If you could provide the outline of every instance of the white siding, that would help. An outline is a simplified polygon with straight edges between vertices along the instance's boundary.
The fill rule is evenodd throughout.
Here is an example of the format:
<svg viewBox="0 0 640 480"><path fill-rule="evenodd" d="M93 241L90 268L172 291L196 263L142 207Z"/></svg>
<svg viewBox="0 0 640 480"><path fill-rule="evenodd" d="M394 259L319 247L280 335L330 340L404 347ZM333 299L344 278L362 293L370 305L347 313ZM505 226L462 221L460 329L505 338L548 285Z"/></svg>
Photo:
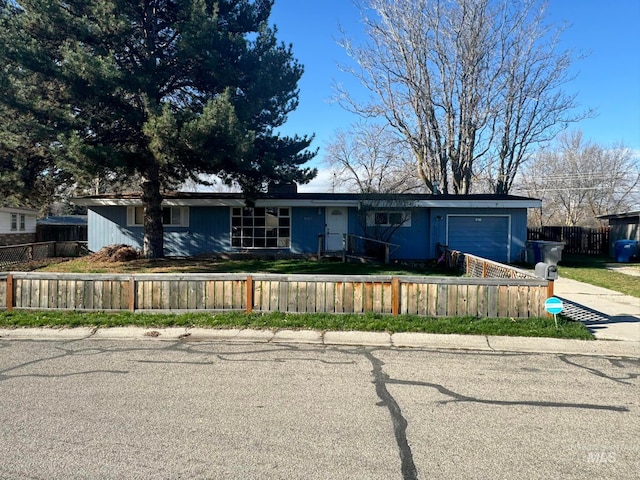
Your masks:
<svg viewBox="0 0 640 480"><path fill-rule="evenodd" d="M36 233L36 215L35 211L28 210L17 208L0 208L0 234L27 233ZM18 214L17 230L11 230L11 214ZM20 215L25 215L25 230L20 230Z"/></svg>

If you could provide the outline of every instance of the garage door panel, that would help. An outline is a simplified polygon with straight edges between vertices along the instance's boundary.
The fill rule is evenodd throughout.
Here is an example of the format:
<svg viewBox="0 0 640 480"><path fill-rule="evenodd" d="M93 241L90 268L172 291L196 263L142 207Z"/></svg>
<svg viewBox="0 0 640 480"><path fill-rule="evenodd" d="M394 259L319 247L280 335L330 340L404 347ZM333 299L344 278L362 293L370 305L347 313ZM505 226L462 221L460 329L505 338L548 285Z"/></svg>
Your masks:
<svg viewBox="0 0 640 480"><path fill-rule="evenodd" d="M508 262L509 226L509 217L503 216L480 216L448 216L448 245L450 249L457 250L497 261Z"/></svg>

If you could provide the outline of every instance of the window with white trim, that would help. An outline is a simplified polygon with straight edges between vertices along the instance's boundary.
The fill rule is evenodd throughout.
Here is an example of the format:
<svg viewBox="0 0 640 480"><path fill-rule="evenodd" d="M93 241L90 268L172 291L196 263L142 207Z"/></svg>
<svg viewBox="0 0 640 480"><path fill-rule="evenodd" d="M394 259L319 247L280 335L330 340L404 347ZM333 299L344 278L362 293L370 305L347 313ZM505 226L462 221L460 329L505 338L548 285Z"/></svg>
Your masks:
<svg viewBox="0 0 640 480"><path fill-rule="evenodd" d="M12 213L11 216L11 225L10 230L13 231L17 231L18 219L18 215L14 213Z"/></svg>
<svg viewBox="0 0 640 480"><path fill-rule="evenodd" d="M377 210L375 211L368 212L367 217L367 226L378 226L385 227L392 226L411 227L411 211L385 210Z"/></svg>
<svg viewBox="0 0 640 480"><path fill-rule="evenodd" d="M21 231L25 231L26 229L26 215L22 214L21 214L19 218L19 230Z"/></svg>
<svg viewBox="0 0 640 480"><path fill-rule="evenodd" d="M185 227L189 226L189 211L188 207L162 207L162 222L164 226L178 226ZM127 214L127 226L144 226L144 207L140 206L141 207L128 207Z"/></svg>
<svg viewBox="0 0 640 480"><path fill-rule="evenodd" d="M231 237L232 247L241 248L286 248L290 247L291 227L291 212L289 207L261 207L251 208L231 207Z"/></svg>

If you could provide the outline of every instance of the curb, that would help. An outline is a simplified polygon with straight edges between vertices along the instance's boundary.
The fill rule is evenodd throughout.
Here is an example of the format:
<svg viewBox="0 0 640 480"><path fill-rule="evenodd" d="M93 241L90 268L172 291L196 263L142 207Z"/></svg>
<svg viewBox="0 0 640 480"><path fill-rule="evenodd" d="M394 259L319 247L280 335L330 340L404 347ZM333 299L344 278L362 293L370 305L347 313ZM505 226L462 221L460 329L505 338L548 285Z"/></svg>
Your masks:
<svg viewBox="0 0 640 480"><path fill-rule="evenodd" d="M592 341L549 338L465 335L449 334L366 332L354 331L336 331L324 332L309 330L277 330L181 328L156 329L137 327L92 328L81 327L67 329L37 328L0 329L0 339L7 340L77 341L87 339L112 340L185 341L208 341L212 342L306 344L330 346L355 346L400 348L462 350L470 350L491 352L546 353L607 356L640 357L640 342L596 340Z"/></svg>

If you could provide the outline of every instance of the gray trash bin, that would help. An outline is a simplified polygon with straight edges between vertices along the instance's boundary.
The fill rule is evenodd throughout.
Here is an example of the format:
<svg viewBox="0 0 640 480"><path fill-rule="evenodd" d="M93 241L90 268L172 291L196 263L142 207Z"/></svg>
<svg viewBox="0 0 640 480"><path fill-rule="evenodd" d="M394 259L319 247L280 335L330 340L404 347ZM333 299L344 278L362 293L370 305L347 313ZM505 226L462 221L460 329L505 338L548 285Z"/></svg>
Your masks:
<svg viewBox="0 0 640 480"><path fill-rule="evenodd" d="M552 265L556 265L561 261L563 248L564 250L565 243L561 242L536 240L526 242L526 247L527 263L531 263L535 264L542 262Z"/></svg>
<svg viewBox="0 0 640 480"><path fill-rule="evenodd" d="M617 262L630 262L632 257L636 255L638 244L638 240L619 240L614 243L615 251L615 257Z"/></svg>

